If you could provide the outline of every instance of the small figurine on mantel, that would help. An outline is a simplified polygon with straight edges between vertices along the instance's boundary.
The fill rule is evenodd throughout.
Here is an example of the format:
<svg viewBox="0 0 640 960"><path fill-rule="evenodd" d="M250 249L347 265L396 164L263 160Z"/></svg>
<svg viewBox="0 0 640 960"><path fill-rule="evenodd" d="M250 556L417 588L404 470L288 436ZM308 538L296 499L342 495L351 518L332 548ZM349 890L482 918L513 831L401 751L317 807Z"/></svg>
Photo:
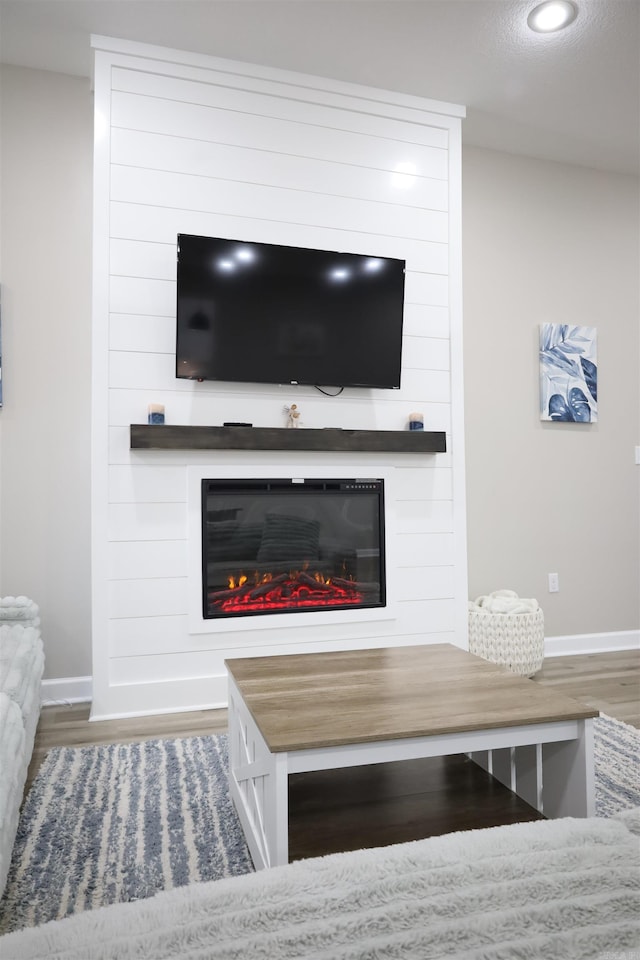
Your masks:
<svg viewBox="0 0 640 960"><path fill-rule="evenodd" d="M299 425L300 412L296 404L294 403L289 406L284 406L284 411L287 415L287 422L286 426L289 428L297 428Z"/></svg>

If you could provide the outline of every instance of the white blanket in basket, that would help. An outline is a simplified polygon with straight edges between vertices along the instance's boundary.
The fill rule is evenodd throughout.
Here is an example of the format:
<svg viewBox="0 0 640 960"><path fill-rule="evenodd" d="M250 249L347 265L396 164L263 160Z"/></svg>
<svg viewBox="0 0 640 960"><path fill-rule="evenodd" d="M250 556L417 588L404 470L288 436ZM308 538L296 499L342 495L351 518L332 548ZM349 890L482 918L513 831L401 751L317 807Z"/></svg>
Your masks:
<svg viewBox="0 0 640 960"><path fill-rule="evenodd" d="M475 613L483 614L502 614L506 615L534 613L540 609L538 601L533 598L521 598L512 590L497 590L488 595L478 597L473 601L469 601L469 610Z"/></svg>

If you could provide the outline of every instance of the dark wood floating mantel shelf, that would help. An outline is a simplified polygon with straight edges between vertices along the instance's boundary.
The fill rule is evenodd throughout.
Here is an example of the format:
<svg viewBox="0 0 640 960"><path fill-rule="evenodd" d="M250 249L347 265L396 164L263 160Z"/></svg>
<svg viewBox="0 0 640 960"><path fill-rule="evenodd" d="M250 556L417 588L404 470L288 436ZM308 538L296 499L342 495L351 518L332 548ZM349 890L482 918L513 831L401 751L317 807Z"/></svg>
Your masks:
<svg viewBox="0 0 640 960"><path fill-rule="evenodd" d="M445 432L328 429L240 427L131 424L130 429L130 449L163 450L262 450L374 452L397 453L437 453L446 452L446 436Z"/></svg>

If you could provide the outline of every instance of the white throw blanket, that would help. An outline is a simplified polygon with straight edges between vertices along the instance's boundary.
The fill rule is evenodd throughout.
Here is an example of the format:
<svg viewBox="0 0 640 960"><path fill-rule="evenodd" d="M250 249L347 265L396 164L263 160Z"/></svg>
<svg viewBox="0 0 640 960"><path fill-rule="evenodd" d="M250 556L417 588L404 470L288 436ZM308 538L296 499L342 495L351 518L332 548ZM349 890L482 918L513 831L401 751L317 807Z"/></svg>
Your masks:
<svg viewBox="0 0 640 960"><path fill-rule="evenodd" d="M558 819L454 834L396 846L329 856L226 880L174 889L151 899L103 908L0 938L1 960L214 960L392 960L588 960L635 957L640 944L638 839L628 829L639 824L636 810L617 819Z"/></svg>
<svg viewBox="0 0 640 960"><path fill-rule="evenodd" d="M469 601L469 610L475 613L483 614L524 614L535 613L539 608L538 600L534 599L521 598L512 590L497 590L488 595L479 597L474 601Z"/></svg>
<svg viewBox="0 0 640 960"><path fill-rule="evenodd" d="M38 605L28 597L22 596L17 597L7 596L0 599L0 622L5 623L20 623L26 626L39 626L40 622Z"/></svg>

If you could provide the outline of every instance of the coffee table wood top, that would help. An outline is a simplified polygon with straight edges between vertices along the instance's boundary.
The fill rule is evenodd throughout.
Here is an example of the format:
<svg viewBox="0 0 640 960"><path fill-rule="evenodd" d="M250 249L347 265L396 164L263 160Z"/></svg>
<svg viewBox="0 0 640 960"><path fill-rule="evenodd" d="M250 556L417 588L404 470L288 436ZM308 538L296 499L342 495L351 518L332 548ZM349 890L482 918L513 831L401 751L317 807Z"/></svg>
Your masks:
<svg viewBox="0 0 640 960"><path fill-rule="evenodd" d="M600 712L449 644L436 644L320 653L232 659L224 661L271 752L281 752L425 736L593 717Z"/></svg>

